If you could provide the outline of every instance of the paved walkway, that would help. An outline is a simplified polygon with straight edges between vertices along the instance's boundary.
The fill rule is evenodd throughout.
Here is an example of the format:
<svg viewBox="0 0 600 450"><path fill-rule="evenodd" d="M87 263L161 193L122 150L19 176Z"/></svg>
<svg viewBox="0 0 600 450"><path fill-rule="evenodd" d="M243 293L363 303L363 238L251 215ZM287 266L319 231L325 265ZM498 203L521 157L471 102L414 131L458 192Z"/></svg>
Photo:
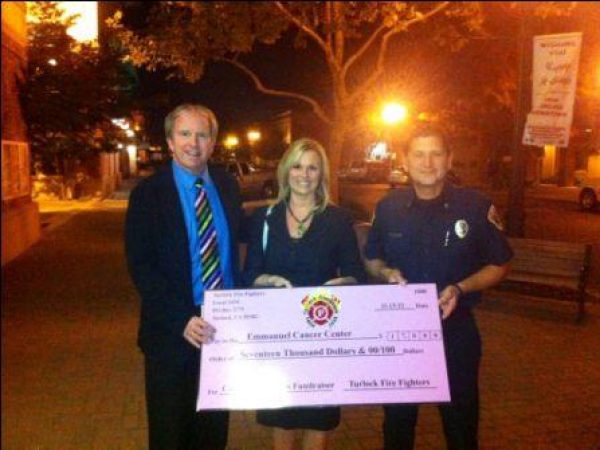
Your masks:
<svg viewBox="0 0 600 450"><path fill-rule="evenodd" d="M143 391L142 358L135 345L139 306L137 297L125 271L122 240L125 200L104 200L78 213L56 212L56 216L71 215L44 229L42 239L28 251L2 269L2 448L7 450L48 449L146 449L146 424ZM477 313L484 340L484 355L482 371L481 449L563 449L592 450L600 448L600 316L600 304L590 305L590 317L581 327L572 324L574 306L546 300L490 299ZM343 421L331 440L331 449L381 449L381 410L377 407L343 408ZM270 432L255 424L253 412L237 412L232 415L229 449L266 449L270 447ZM424 406L419 419L416 449L444 449L441 427L435 407Z"/></svg>

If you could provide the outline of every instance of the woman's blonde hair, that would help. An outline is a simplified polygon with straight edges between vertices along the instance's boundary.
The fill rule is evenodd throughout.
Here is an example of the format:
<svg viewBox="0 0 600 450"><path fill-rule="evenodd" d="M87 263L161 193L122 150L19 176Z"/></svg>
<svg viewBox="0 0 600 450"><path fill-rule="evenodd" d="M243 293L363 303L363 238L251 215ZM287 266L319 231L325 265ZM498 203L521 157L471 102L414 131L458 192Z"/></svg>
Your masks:
<svg viewBox="0 0 600 450"><path fill-rule="evenodd" d="M322 212L329 203L330 199L329 186L330 177L329 162L323 146L315 140L308 138L300 138L291 143L289 147L280 160L277 171L277 175L279 188L278 201L288 201L290 196L289 176L289 172L293 165L297 163L303 154L310 151L316 152L320 158L321 166L321 178L316 193L317 212Z"/></svg>

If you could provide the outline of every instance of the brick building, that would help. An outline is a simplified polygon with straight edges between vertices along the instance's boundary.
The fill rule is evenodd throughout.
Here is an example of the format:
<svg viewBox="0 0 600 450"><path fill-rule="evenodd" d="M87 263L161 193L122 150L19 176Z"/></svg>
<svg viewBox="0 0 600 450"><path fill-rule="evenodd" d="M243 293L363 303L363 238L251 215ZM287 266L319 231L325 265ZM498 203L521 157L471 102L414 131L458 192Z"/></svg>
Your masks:
<svg viewBox="0 0 600 450"><path fill-rule="evenodd" d="M2 101L1 105L2 139L1 159L2 163L2 199L1 222L2 233L1 250L1 261L2 265L16 257L40 238L40 225L38 204L32 201L30 174L30 152L27 140L27 131L19 103L17 81L22 74L26 63L27 36L26 13L26 2L10 2L2 2L2 51L1 55L2 71Z"/></svg>

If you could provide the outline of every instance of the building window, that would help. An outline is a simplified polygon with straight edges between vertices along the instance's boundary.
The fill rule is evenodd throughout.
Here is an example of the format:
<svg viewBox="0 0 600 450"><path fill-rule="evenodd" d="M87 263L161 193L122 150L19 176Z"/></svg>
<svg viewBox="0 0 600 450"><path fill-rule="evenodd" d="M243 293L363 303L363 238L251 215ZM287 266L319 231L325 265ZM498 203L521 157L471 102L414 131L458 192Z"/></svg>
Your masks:
<svg viewBox="0 0 600 450"><path fill-rule="evenodd" d="M30 180L29 150L27 142L11 141L2 140L2 200L4 201L30 195Z"/></svg>

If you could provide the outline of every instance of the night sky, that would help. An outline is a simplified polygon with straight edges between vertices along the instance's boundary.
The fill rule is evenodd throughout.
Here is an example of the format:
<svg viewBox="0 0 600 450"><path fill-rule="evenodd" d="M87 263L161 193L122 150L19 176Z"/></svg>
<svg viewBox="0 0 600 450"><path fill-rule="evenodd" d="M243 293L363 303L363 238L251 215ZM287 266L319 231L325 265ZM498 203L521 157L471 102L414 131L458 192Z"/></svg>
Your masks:
<svg viewBox="0 0 600 450"><path fill-rule="evenodd" d="M270 119L280 113L289 110L310 112L310 107L302 101L262 94L255 87L251 79L237 68L224 62L211 62L206 63L204 76L197 83L190 83L177 79L165 80L169 72L165 70L150 72L142 68L136 68L139 84L136 97L141 100L140 106L147 120L146 126L152 145L164 145L163 121L166 114L177 105L184 102L197 102L205 105L214 111L220 123L221 136L230 129L238 129L249 124ZM328 72L324 65L322 55L318 54L314 44L309 42L306 48L298 49L292 44L295 31L286 33L275 45L257 44L251 54L241 56L240 60L257 73L266 87L276 89L286 89L311 96L321 101L328 98L330 90ZM123 23L130 29L143 26L148 8L148 2L116 2L106 7L113 10L118 3L124 9Z"/></svg>
<svg viewBox="0 0 600 450"><path fill-rule="evenodd" d="M147 129L152 136L162 136L163 119L167 112L179 104L185 102L197 102L205 105L213 110L217 116L223 131L257 121L266 120L279 113L294 107L298 108L304 106L301 102L265 95L257 91L250 79L237 69L225 63L209 63L206 67L206 72L202 79L194 84L175 79L166 81L164 72L149 72L143 69L137 69L139 80L139 96L144 99L145 105L144 109L148 120Z"/></svg>
<svg viewBox="0 0 600 450"><path fill-rule="evenodd" d="M138 98L143 100L141 105L147 120L147 129L153 144L164 145L163 128L164 115L181 102L199 102L214 110L221 125L221 130L233 129L257 121L266 120L285 110L307 110L306 104L297 100L265 95L258 92L250 79L238 69L226 63L208 62L203 79L193 84L178 80L165 80L168 71L149 72L137 67L139 82ZM494 71L486 70L486 64L515 64L514 60L491 59L488 46L491 41L472 41L467 50L454 54L446 50L429 53L424 50L422 42L417 39L411 52L411 44L396 55L392 54L391 78L406 79L408 86L413 88L412 96L425 104L425 109L434 110L440 106L440 101L468 97L470 89L486 83L485 78L494 77ZM243 56L242 61L255 70L267 87L279 89L292 88L321 100L327 98L329 76L314 48L295 49L289 34L275 45L258 47L252 54ZM599 16L598 4L583 2L571 18L561 17L548 21L547 25L535 27L539 34L585 29L582 62L589 46L594 54L598 42L590 33L598 35L592 24ZM142 23L148 6L139 2L122 2L125 6L124 22L129 26ZM514 22L510 28L505 20L498 20L496 25L492 22L492 32L496 31L508 49L516 48ZM491 11L488 17L501 19L498 12ZM427 105L426 97L433 97Z"/></svg>
<svg viewBox="0 0 600 450"><path fill-rule="evenodd" d="M189 83L177 78L166 79L170 72L166 70L150 72L142 68L135 68L139 82L136 94L136 98L147 120L146 127L152 144L164 145L163 123L165 115L173 108L182 102L197 102L205 105L214 111L220 123L220 129L225 132L251 123L269 119L281 112L291 109L307 109L306 104L297 100L261 94L254 86L252 80L238 69L226 63L220 62L210 62L206 64L204 76L196 83ZM326 99L327 87L314 82L315 79L323 80L327 78L324 68L314 65L315 56L310 47L305 50L294 50L290 34L275 45L267 46L258 45L252 54L244 56L240 59L255 71L267 87L278 89L303 87L302 93ZM148 6L139 2L120 2L124 9L123 21L125 25L134 29L143 23ZM311 58L311 63L307 65L303 64L304 58Z"/></svg>

